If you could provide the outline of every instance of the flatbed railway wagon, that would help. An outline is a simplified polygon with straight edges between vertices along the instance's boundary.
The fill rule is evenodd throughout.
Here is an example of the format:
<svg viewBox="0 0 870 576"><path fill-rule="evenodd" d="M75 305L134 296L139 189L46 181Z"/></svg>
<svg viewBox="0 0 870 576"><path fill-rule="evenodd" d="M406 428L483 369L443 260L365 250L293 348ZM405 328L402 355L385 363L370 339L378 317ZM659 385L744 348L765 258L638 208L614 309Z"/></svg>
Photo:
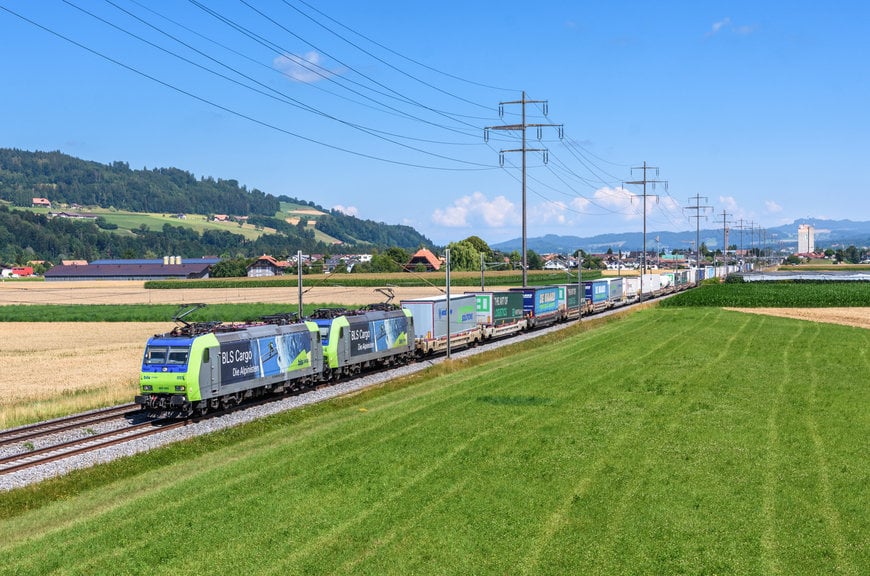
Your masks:
<svg viewBox="0 0 870 576"><path fill-rule="evenodd" d="M529 328L541 327L554 324L562 320L559 304L559 288L555 286L540 287L512 288L509 291L523 293L523 307Z"/></svg>
<svg viewBox="0 0 870 576"><path fill-rule="evenodd" d="M518 292L503 291L505 292L468 292L476 297L476 318L483 331L483 336L486 340L511 335L525 330L528 325L523 308L523 294Z"/></svg>
<svg viewBox="0 0 870 576"><path fill-rule="evenodd" d="M139 392L134 401L149 412L182 417L215 409L231 407L250 397L306 388L321 378L322 350L317 324L309 322L228 325L217 323L188 324L169 333L153 336L147 342L141 366Z"/></svg>
<svg viewBox="0 0 870 576"><path fill-rule="evenodd" d="M415 349L418 356L428 355L446 350L448 345L448 308L446 295L437 297L403 300L399 303L403 309L408 310L413 317L415 333ZM477 321L475 294L464 294L462 295L451 295L449 309L450 348L458 348L476 345L484 340L483 330Z"/></svg>
<svg viewBox="0 0 870 576"><path fill-rule="evenodd" d="M587 315L592 313L591 303L584 297L580 298L581 290L579 284L573 283L571 284L563 284L557 285L558 289L559 307L562 321L579 319L581 315Z"/></svg>
<svg viewBox="0 0 870 576"><path fill-rule="evenodd" d="M625 293L625 287L626 283L624 277L620 276L616 277L603 278L609 283L609 299L611 307L619 307L625 305L627 301Z"/></svg>
<svg viewBox="0 0 870 576"><path fill-rule="evenodd" d="M610 295L609 291L610 285L607 279L598 279L600 280L584 281L585 298L592 303L593 312L600 312L610 307Z"/></svg>

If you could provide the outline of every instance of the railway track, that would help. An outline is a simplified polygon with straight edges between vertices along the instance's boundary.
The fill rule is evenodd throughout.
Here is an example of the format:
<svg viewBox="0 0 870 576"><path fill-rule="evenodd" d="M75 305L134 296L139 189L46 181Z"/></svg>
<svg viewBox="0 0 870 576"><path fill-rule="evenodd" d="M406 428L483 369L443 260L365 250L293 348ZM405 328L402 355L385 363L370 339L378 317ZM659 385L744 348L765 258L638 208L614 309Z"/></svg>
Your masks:
<svg viewBox="0 0 870 576"><path fill-rule="evenodd" d="M37 423L12 429L0 431L0 447L27 441L57 433L80 428L86 428L93 425L141 413L141 409L135 404L131 403L82 414L78 414L50 421Z"/></svg>
<svg viewBox="0 0 870 576"><path fill-rule="evenodd" d="M6 474L32 467L64 459L76 455L116 445L121 443L143 438L162 432L187 425L189 421L179 421L164 419L150 421L103 433L88 436L5 457L0 458L0 475Z"/></svg>

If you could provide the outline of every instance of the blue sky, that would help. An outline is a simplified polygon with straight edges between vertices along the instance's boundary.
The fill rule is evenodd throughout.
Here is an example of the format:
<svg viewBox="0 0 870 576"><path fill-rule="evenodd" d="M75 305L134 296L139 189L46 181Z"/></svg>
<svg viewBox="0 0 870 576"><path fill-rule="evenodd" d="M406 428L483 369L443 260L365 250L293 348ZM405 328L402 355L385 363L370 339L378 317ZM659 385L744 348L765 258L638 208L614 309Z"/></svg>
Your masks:
<svg viewBox="0 0 870 576"><path fill-rule="evenodd" d="M491 130L484 139L484 127L521 124L521 105L500 103L528 99L548 102L526 104L526 124L560 124L564 128L527 128L527 148L548 150L527 152L527 222L529 235L579 235L642 230L642 187L622 183L643 179L637 168L645 162L660 169L647 175L667 183L648 189L647 230L694 230L691 196L711 207L701 227L721 227L723 210L732 225L777 226L801 217L869 220L870 44L865 28L870 12L865 2L590 2L554 0L543 4L516 1L436 2L313 0L180 1L0 0L2 147L59 151L97 162L126 161L132 168L177 167L201 176L229 179L274 195L287 194L369 219L413 226L440 245L476 234L492 244L521 235L521 155L520 131Z"/></svg>

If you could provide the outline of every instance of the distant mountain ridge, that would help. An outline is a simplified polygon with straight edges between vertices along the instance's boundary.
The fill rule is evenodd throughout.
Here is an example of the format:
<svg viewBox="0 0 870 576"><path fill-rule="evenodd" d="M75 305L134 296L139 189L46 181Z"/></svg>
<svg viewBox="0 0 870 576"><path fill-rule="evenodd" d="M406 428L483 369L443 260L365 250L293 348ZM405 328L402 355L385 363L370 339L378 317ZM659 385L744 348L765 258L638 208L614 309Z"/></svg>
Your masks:
<svg viewBox="0 0 870 576"><path fill-rule="evenodd" d="M794 223L766 229L768 245L794 252L797 248L798 225L809 224L815 228L815 243L817 249L851 246L870 246L870 221L830 220L811 218L803 218L794 221ZM588 237L554 235L550 234L539 237L527 238L527 248L541 254L552 253L572 253L579 248L591 253L603 253L608 249L630 251L638 251L643 249L643 232L602 234ZM662 231L648 231L646 238L646 250L669 249L694 249L696 230L678 232ZM721 249L723 244L723 230L705 228L700 231L700 241L712 250ZM728 239L729 245L748 248L752 239L748 229L742 232L732 226ZM490 245L494 249L507 252L522 249L521 237L506 241ZM754 239L756 247L760 242L756 231Z"/></svg>

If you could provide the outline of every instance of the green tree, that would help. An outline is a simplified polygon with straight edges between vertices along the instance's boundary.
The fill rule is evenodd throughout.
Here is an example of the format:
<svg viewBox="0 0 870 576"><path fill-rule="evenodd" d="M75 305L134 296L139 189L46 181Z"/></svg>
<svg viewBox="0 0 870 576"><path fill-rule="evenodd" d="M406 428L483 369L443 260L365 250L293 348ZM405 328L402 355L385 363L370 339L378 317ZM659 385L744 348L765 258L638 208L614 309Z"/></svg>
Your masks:
<svg viewBox="0 0 870 576"><path fill-rule="evenodd" d="M465 240L459 242L448 244L450 251L451 271L471 271L479 269L480 265L480 251L471 243Z"/></svg>
<svg viewBox="0 0 870 576"><path fill-rule="evenodd" d="M223 260L211 267L210 276L215 278L224 277L243 277L247 276L247 268L253 261L253 259L243 258L232 258Z"/></svg>
<svg viewBox="0 0 870 576"><path fill-rule="evenodd" d="M400 270L404 269L410 259L410 256L407 251L400 247L394 246L387 249L384 255L393 261L397 266L399 271Z"/></svg>
<svg viewBox="0 0 870 576"><path fill-rule="evenodd" d="M527 250L527 261L528 269L533 270L539 270L543 269L543 259L535 251L531 250Z"/></svg>
<svg viewBox="0 0 870 576"><path fill-rule="evenodd" d="M463 241L472 245L478 253L483 253L487 261L492 261L494 257L494 253L493 251L484 240L475 235L471 235Z"/></svg>

